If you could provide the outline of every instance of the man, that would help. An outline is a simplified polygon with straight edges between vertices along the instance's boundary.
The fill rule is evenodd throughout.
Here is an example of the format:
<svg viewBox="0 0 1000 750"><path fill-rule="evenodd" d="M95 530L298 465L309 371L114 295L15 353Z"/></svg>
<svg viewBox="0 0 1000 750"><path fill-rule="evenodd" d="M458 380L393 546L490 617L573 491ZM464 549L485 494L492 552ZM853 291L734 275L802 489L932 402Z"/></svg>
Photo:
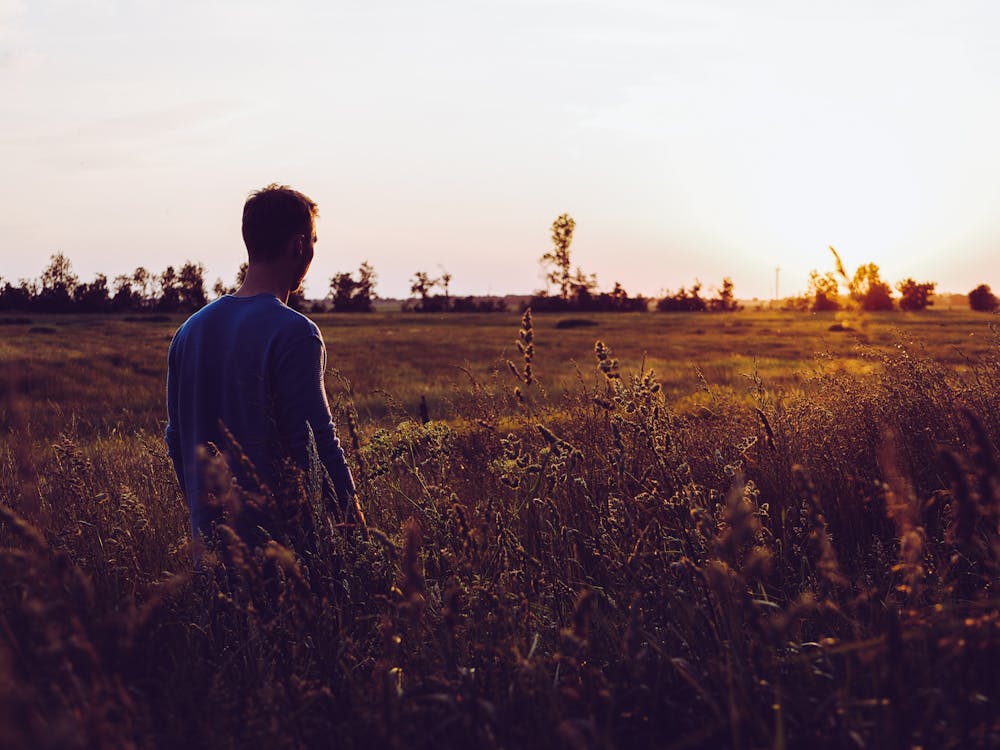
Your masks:
<svg viewBox="0 0 1000 750"><path fill-rule="evenodd" d="M321 333L312 321L287 306L288 295L299 290L314 256L316 202L289 187L272 184L251 195L245 203L241 228L249 260L244 280L235 294L222 296L191 316L176 333L169 349L167 387L168 424L166 430L166 443L189 508L194 533L207 538L220 511L206 498L204 445L233 449L227 431L248 459L261 482L266 484L276 479L282 457L290 458L303 469L307 463L309 430L314 435L318 456L329 474L342 509L357 509L354 484L332 421L323 381L327 355ZM242 461L230 460L230 470L243 485L255 483ZM253 520L266 526L267 518Z"/></svg>

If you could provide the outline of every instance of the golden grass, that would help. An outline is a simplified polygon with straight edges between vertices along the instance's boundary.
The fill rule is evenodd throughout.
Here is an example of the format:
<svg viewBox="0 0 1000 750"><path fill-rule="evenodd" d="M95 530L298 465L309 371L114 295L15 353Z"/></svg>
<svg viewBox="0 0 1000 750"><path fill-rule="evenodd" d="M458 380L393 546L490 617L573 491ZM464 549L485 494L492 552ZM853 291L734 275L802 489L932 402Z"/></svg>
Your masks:
<svg viewBox="0 0 1000 750"><path fill-rule="evenodd" d="M165 346L176 322L49 318L5 327L0 477L0 734L11 747L328 747L990 747L1000 742L994 655L1000 642L998 603L1000 487L998 464L1000 353L985 316L936 312L869 316L863 335L829 331L833 317L780 314L594 316L597 328L556 330L559 316L534 316L530 327L516 316L319 316L335 367L327 382L359 475L371 533L366 536L326 515L317 467L270 495L228 494L230 524L240 524L240 505L264 505L275 520L269 541L251 550L225 525L198 569L192 569L186 517L161 440ZM429 421L417 418L425 395Z"/></svg>

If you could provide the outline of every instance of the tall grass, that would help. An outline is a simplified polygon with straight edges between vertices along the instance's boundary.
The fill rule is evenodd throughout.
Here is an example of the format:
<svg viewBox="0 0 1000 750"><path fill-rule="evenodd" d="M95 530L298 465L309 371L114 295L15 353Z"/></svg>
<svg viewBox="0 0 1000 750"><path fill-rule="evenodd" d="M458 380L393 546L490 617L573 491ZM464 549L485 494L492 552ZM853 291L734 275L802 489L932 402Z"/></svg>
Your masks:
<svg viewBox="0 0 1000 750"><path fill-rule="evenodd" d="M542 341L527 315L516 332L522 362L485 380L467 369L466 392L447 413L365 426L348 400L343 403L371 532L365 535L326 510L319 468L253 494L217 485L229 515L196 568L187 544L185 511L158 439L98 431L100 439L82 441L68 428L39 456L16 439L19 392L10 396L0 512L0 734L11 747L910 747L987 747L1000 743L997 676L1000 479L997 457L999 364L995 346L961 375L902 340L894 351L870 351L876 375L854 374L822 363L795 389L776 389L752 373L743 391L703 378L697 394L678 400L640 362L618 361L610 343L597 342L593 367L572 389L546 391ZM274 520L267 542L250 549L235 532L243 508L263 506Z"/></svg>

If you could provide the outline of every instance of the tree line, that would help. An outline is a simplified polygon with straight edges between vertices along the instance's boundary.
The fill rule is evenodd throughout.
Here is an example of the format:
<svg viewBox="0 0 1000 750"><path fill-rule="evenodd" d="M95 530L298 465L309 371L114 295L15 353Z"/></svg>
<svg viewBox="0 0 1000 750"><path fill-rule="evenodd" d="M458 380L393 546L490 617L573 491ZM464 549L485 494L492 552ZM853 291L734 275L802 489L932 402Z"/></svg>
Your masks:
<svg viewBox="0 0 1000 750"><path fill-rule="evenodd" d="M169 265L160 273L153 273L142 267L137 267L133 273L116 276L110 284L106 275L98 273L91 282L82 283L72 269L69 259L61 253L55 253L39 279L22 279L16 284L0 279L0 310L10 310L59 313L78 312L165 312L194 311L205 305L208 300L204 279L204 266L188 261L178 268Z"/></svg>
<svg viewBox="0 0 1000 750"><path fill-rule="evenodd" d="M16 284L0 279L0 311L49 312L193 312L209 302L203 264L187 261L177 269L172 265L155 274L140 266L131 273L118 275L110 282L105 274L97 274L91 282L82 283L73 271L69 259L61 253L55 253L39 279L22 279ZM551 226L552 249L540 256L549 288L534 292L529 302L534 312L604 312L647 311L653 308L662 312L732 312L741 309L736 299L733 280L727 276L712 296L703 296L701 281L654 299L628 293L617 280L609 291L600 291L596 275L573 266L571 248L576 222L567 214L561 214ZM835 249L831 247L836 269L823 273L811 271L806 294L784 300L781 309L818 312L855 308L867 311L893 310L918 311L932 306L936 283L906 278L896 284L898 299L876 263L863 264L849 275ZM401 307L408 312L501 312L507 309L503 297L453 296L450 292L452 276L446 271L435 277L418 269L411 278L410 297ZM309 303L298 293L290 297L289 306L314 312L372 312L375 308L377 275L372 265L363 261L356 273L339 272L330 278L326 297ZM967 294L971 310L987 311L1000 310L1000 301L987 284L981 284ZM217 279L211 291L217 297L234 292L241 285L248 265L241 264L232 287Z"/></svg>
<svg viewBox="0 0 1000 750"><path fill-rule="evenodd" d="M928 281L918 282L910 276L896 283L895 288L899 293L898 299L893 296L893 290L889 283L882 278L879 266L873 262L859 265L852 275L848 273L836 249L830 246L836 269L822 273L814 269L810 273L807 291L805 295L787 300L783 306L787 309L806 310L814 312L835 311L847 308L854 308L869 312L898 310L909 311L922 311L933 305L936 282ZM967 294L970 308L977 311L993 311L1000 307L1000 302L987 284L981 284Z"/></svg>

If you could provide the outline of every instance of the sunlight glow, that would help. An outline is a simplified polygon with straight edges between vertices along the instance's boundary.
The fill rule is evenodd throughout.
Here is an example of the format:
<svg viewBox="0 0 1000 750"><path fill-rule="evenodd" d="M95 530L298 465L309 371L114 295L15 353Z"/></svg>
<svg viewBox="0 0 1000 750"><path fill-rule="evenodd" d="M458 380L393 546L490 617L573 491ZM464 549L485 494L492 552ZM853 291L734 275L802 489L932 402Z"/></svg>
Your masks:
<svg viewBox="0 0 1000 750"><path fill-rule="evenodd" d="M35 277L51 252L65 252L81 276L127 271L141 262L155 271L190 258L205 262L210 277L231 278L243 252L235 225L246 193L274 180L296 185L320 201L325 242L308 282L309 294L323 295L329 276L369 260L379 273L381 295L404 295L416 269L448 268L457 293L527 292L540 287L537 260L547 248L549 223L563 211L577 219L574 260L608 287L616 280L642 294L732 275L740 297L771 295L774 266L786 268L787 290L804 287L809 269L827 267L826 246L836 245L850 264L875 261L893 278L922 274L960 292L988 280L990 251L998 236L1000 102L990 94L1000 73L1000 48L993 41L1000 5L933 0L916 7L849 2L816 9L785 0L754 8L728 0L578 4L563 1L448 3L433 6L299 3L288 9L263 2L183 4L0 1L0 160L5 166L0 227L1 277Z"/></svg>

